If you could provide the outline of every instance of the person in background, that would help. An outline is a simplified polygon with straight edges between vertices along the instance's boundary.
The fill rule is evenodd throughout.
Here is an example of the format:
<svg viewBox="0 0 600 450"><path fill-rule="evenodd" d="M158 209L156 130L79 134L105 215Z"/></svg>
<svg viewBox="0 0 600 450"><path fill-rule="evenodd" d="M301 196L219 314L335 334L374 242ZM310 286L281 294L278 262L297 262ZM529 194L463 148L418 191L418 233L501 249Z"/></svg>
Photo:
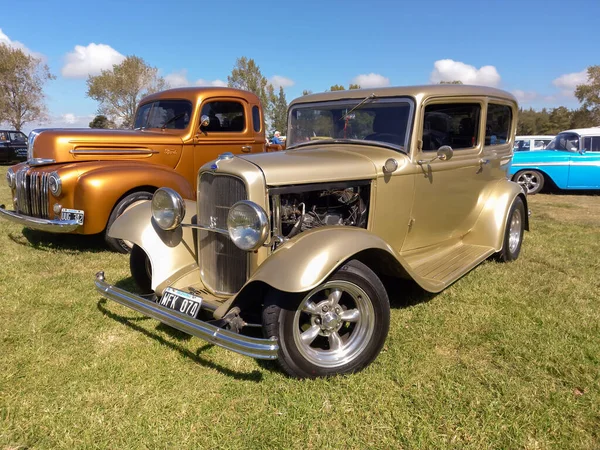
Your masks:
<svg viewBox="0 0 600 450"><path fill-rule="evenodd" d="M271 144L278 145L283 145L283 141L280 139L280 135L281 135L279 131L275 131L274 136L271 140Z"/></svg>

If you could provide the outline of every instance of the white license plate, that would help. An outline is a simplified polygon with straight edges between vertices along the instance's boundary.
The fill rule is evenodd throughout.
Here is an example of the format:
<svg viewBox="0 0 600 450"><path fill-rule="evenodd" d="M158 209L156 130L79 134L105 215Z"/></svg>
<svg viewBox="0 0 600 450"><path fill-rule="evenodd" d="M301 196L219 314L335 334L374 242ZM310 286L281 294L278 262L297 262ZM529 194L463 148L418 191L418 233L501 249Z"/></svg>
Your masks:
<svg viewBox="0 0 600 450"><path fill-rule="evenodd" d="M67 208L61 210L61 220L76 220L79 225L83 225L84 221L84 211L82 210L65 209Z"/></svg>
<svg viewBox="0 0 600 450"><path fill-rule="evenodd" d="M164 290L161 298L158 302L160 305L185 314L193 318L197 318L201 308L202 301L202 297L196 296L189 293L168 287Z"/></svg>

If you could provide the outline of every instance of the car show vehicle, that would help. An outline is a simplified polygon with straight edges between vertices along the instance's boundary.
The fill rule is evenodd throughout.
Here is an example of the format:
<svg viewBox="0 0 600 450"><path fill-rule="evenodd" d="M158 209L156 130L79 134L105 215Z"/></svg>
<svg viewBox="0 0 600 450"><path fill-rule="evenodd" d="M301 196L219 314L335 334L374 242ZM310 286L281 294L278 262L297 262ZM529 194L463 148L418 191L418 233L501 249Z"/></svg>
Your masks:
<svg viewBox="0 0 600 450"><path fill-rule="evenodd" d="M561 189L577 190L600 189L600 126L591 128L567 130L560 133L549 143L543 151L515 153L509 175L530 194L535 194L541 191L548 182Z"/></svg>
<svg viewBox="0 0 600 450"><path fill-rule="evenodd" d="M545 135L536 135L532 136L515 136L514 150L515 152L522 151L539 150L543 150L552 140L555 136Z"/></svg>
<svg viewBox="0 0 600 450"><path fill-rule="evenodd" d="M24 161L27 157L27 136L20 131L10 130L0 130L0 163L11 163L20 161Z"/></svg>
<svg viewBox="0 0 600 450"><path fill-rule="evenodd" d="M369 365L381 351L390 325L390 288L401 279L413 280L428 292L440 292L492 255L504 262L519 257L524 230L528 229L527 198L519 185L506 178L512 154L518 109L514 96L498 89L460 85L428 85L329 92L304 96L291 102L288 113L287 151L254 155L221 154L216 160L203 166L198 173L197 202L185 200L170 187L157 189L151 201L140 203L116 219L108 235L135 243L131 256L132 274L144 295L135 294L108 283L103 272L97 272L95 286L103 296L188 333L235 352L260 359L277 359L285 373L298 378L325 376L355 372ZM252 334L262 327L263 338Z"/></svg>
<svg viewBox="0 0 600 450"><path fill-rule="evenodd" d="M222 152L243 153L264 152L266 144L262 108L258 97L249 92L230 88L212 87L172 89L150 95L142 99L136 113L133 130L63 129L34 130L28 137L28 161L8 169L7 180L12 191L14 212L0 208L0 216L30 228L58 233L74 233L88 235L104 232L123 211L141 201L150 199L158 187L169 186L185 198L196 199L195 179L199 168ZM106 236L106 241L113 250L123 252L130 251L130 243Z"/></svg>

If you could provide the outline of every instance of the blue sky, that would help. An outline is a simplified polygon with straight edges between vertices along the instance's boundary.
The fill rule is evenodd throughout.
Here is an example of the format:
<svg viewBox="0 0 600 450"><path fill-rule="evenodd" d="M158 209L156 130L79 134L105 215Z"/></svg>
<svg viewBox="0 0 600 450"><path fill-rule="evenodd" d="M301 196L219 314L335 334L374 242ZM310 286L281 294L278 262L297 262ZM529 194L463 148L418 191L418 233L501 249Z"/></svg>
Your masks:
<svg viewBox="0 0 600 450"><path fill-rule="evenodd" d="M0 0L3 11L13 12L0 16L0 40L42 56L58 79L46 84L47 103L52 125L84 126L96 112L97 104L85 96L87 75L120 60L125 55L137 55L159 69L172 85L225 83L237 57L253 57L266 77L284 86L288 101L301 94L302 90L323 91L333 85L359 81L364 86L425 84L444 79L460 79L471 84L488 84L513 92L524 106L547 107L579 105L572 95L573 86L586 80L584 70L591 65L600 64L600 34L596 30L600 11L600 0L577 1L425 1L415 2L375 0L317 1L245 1L241 0L203 1L68 1Z"/></svg>

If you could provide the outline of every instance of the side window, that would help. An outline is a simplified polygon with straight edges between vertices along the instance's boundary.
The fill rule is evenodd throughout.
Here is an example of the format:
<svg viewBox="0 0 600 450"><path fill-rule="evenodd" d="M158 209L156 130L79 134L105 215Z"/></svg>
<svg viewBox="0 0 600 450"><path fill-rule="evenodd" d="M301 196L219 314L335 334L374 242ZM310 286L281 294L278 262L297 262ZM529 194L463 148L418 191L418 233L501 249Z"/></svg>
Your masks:
<svg viewBox="0 0 600 450"><path fill-rule="evenodd" d="M539 150L544 149L547 144L550 141L538 140L534 140L534 150Z"/></svg>
<svg viewBox="0 0 600 450"><path fill-rule="evenodd" d="M481 108L479 104L469 103L454 103L452 104L435 104L426 106L424 116L423 143L423 151L435 151L444 145L448 145L455 149L466 149L476 147L478 140L478 134Z"/></svg>
<svg viewBox="0 0 600 450"><path fill-rule="evenodd" d="M210 121L206 127L202 127L202 131L213 132L243 132L246 127L246 121L244 111L244 107L241 103L233 101L212 101L204 104L201 111L201 116L205 115L209 117Z"/></svg>
<svg viewBox="0 0 600 450"><path fill-rule="evenodd" d="M253 106L252 111L253 124L253 128L255 132L259 132L261 128L260 113L258 106Z"/></svg>
<svg viewBox="0 0 600 450"><path fill-rule="evenodd" d="M596 152L600 152L600 136L594 136L590 137L586 137L584 140L584 147L587 151Z"/></svg>
<svg viewBox="0 0 600 450"><path fill-rule="evenodd" d="M509 140L509 136L512 117L512 112L510 106L489 103L486 121L486 128L485 145L497 145L504 144Z"/></svg>

